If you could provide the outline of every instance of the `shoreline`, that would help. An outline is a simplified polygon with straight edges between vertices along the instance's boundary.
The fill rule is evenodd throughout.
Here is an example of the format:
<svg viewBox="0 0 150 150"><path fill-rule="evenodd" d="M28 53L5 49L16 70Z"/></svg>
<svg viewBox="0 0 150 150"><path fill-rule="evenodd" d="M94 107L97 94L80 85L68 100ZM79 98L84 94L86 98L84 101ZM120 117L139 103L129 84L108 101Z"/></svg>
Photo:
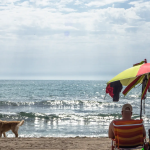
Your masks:
<svg viewBox="0 0 150 150"><path fill-rule="evenodd" d="M110 150L111 148L111 139L110 139L107 137L66 137L41 137L37 138L31 137L25 137L14 138L11 137L7 138L0 138L0 149L3 150L41 150L45 149L43 150Z"/></svg>

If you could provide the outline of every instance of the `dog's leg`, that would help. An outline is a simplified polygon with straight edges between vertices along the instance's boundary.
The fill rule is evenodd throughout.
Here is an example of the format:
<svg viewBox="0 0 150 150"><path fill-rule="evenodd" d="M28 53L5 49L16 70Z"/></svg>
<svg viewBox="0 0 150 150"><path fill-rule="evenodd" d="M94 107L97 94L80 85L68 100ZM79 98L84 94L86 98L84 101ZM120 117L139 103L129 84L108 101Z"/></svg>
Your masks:
<svg viewBox="0 0 150 150"><path fill-rule="evenodd" d="M6 132L3 132L3 136L6 137L7 137L5 133Z"/></svg>
<svg viewBox="0 0 150 150"><path fill-rule="evenodd" d="M0 132L0 137L2 137L2 132Z"/></svg>
<svg viewBox="0 0 150 150"><path fill-rule="evenodd" d="M18 131L15 127L12 131L15 135L15 137L18 137Z"/></svg>
<svg viewBox="0 0 150 150"><path fill-rule="evenodd" d="M14 133L17 138L18 136L18 132L16 130Z"/></svg>

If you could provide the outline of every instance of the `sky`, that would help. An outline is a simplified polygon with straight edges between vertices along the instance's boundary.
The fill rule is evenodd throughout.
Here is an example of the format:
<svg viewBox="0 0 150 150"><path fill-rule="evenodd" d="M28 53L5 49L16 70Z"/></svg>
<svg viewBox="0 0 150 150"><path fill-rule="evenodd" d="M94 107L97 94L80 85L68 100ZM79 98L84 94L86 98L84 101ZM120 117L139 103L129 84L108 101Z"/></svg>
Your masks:
<svg viewBox="0 0 150 150"><path fill-rule="evenodd" d="M122 71L133 66L133 64L143 61L145 59L150 62L150 0L0 0L0 79L3 80L109 80Z"/></svg>

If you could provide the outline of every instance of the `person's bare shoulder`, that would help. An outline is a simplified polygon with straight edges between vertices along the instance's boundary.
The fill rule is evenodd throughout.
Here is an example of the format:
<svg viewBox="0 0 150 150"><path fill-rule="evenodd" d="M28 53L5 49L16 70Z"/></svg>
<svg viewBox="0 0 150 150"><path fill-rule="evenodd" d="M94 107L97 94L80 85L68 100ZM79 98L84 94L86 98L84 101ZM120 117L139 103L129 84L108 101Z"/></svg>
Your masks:
<svg viewBox="0 0 150 150"><path fill-rule="evenodd" d="M115 119L116 120L112 120L110 123L110 126L113 126L113 122L115 121L119 121L121 119Z"/></svg>
<svg viewBox="0 0 150 150"><path fill-rule="evenodd" d="M121 119L116 119L111 122L117 121L121 121Z"/></svg>

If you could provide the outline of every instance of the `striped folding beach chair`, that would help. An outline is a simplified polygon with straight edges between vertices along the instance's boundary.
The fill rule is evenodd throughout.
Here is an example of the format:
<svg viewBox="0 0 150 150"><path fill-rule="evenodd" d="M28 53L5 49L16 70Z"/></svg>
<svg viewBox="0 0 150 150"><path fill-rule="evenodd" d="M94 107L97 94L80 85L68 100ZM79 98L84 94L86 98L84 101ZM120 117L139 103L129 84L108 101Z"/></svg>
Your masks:
<svg viewBox="0 0 150 150"><path fill-rule="evenodd" d="M144 141L145 137L143 137L143 121L142 119L140 120L135 120L121 121L123 120L115 121L113 122L114 128L115 139L113 140L112 141L112 150L116 149L114 148L121 149L135 149L144 148L145 143Z"/></svg>

